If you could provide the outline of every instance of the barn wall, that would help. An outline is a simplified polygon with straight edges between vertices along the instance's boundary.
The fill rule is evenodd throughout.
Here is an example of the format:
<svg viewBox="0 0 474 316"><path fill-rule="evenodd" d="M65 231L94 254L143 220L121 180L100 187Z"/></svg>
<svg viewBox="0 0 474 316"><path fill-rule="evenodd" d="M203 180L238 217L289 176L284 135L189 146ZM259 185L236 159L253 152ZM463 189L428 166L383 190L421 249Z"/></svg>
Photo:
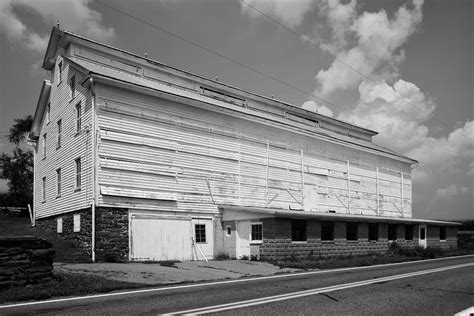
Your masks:
<svg viewBox="0 0 474 316"><path fill-rule="evenodd" d="M40 131L39 140L35 152L35 180L34 184L35 188L34 204L37 219L82 209L90 206L92 197L92 163L91 159L92 147L91 123L92 113L91 107L92 103L91 92L80 84L84 76L59 56L56 63L63 61L64 66L62 82L58 82L57 73L54 73L50 97L50 119L48 123L44 116ZM80 189L75 188L75 162L76 158L81 158L82 168L82 185ZM82 129L78 134L76 130L76 106L80 101L82 109ZM71 99L69 79L76 75L76 91L74 99ZM56 172L57 168L61 168L61 195L57 196L57 185ZM61 146L57 147L58 128L57 124L58 120L62 120ZM46 177L46 200L42 198L42 177ZM46 156L43 155L44 134L46 134Z"/></svg>
<svg viewBox="0 0 474 316"><path fill-rule="evenodd" d="M99 127L99 183L102 195L99 200L102 205L126 207L132 205L142 208L154 209L162 201L169 201L169 211L203 212L217 214L217 204L224 204L301 209L323 212L349 213L354 214L377 215L400 217L411 217L411 191L410 166L395 160L273 127L157 98L100 85L97 100Z"/></svg>

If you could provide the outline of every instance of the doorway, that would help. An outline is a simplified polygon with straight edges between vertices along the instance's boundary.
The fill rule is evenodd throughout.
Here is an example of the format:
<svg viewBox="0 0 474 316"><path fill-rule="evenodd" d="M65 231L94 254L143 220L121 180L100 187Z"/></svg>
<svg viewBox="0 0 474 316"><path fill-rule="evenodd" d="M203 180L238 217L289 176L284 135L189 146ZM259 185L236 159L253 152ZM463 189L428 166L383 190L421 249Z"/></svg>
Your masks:
<svg viewBox="0 0 474 316"><path fill-rule="evenodd" d="M427 229L426 225L420 225L419 228L419 246L423 248L426 248L427 246L427 238L426 233Z"/></svg>

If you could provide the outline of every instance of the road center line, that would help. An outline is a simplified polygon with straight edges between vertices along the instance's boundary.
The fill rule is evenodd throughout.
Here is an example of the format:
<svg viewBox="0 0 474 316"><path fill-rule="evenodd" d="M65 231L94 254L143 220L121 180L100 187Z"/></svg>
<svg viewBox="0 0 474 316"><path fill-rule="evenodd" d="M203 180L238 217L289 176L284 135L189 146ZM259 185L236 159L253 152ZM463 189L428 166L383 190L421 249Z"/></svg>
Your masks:
<svg viewBox="0 0 474 316"><path fill-rule="evenodd" d="M247 282L260 280L297 277L307 275L323 274L357 270L363 270L372 268L396 266L401 265L408 265L413 264L447 260L460 258L473 257L474 255L461 255L463 256L447 257L432 259L403 262L357 267L342 268L325 270L283 274L274 275L259 277L230 280L217 281L205 283L192 284L160 287L156 288L150 288L109 293L80 296L66 298L52 299L40 301L19 303L4 305L0 305L0 309L38 305L42 305L54 303L68 302L110 297L117 297L136 294L159 292L171 290L176 290L189 288L211 286L216 285Z"/></svg>
<svg viewBox="0 0 474 316"><path fill-rule="evenodd" d="M343 284L320 288L301 291L290 293L271 296L255 299L212 306L175 312L167 315L190 314L197 315L201 314L219 312L234 309L242 308L275 302L292 299L324 293L357 287L368 285L381 282L384 282L401 279L416 276L445 271L465 267L474 266L474 263L466 263L452 266L431 269L427 270L408 273L373 279Z"/></svg>

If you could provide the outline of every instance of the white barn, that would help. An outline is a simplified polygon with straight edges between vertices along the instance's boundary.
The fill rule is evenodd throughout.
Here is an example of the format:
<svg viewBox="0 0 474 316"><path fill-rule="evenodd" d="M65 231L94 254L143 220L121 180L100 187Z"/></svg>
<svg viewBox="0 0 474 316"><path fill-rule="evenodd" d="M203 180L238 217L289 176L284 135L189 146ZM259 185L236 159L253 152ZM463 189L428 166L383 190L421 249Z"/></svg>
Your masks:
<svg viewBox="0 0 474 316"><path fill-rule="evenodd" d="M185 71L109 46L57 28L53 28L42 67L51 72L51 78L43 82L29 139L35 145L34 211L38 226L77 244L78 249L95 261L162 260L182 260L211 259L222 253L235 258L256 257L264 259L281 259L289 256L324 255L386 251L393 240L407 247L421 246L456 247L456 228L455 223L412 219L412 191L411 170L416 161L371 142L375 132Z"/></svg>

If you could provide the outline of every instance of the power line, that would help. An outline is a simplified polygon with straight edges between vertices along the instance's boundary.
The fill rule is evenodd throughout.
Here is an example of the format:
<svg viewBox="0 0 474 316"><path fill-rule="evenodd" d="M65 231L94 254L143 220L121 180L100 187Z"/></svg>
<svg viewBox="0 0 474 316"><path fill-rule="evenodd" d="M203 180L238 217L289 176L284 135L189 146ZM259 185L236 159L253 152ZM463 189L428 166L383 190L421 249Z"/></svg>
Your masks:
<svg viewBox="0 0 474 316"><path fill-rule="evenodd" d="M371 79L370 76L363 73L356 68L342 60L332 53L311 40L306 38L303 34L299 33L268 15L263 12L254 6L248 3L244 0L240 0L241 3L249 7L264 17L268 20L276 25L281 27L290 33L296 36L301 40L308 43L313 47L318 49L327 55L333 58L340 63L370 82L376 84L377 82ZM390 89L384 87L382 88L395 96L407 104L412 106L412 108L422 114L426 114L422 110L418 109L414 104L407 100L403 98L397 93ZM448 128L452 128L449 125L440 120L433 116L432 115L432 119L433 119ZM463 133L461 133L462 136L471 139Z"/></svg>
<svg viewBox="0 0 474 316"><path fill-rule="evenodd" d="M240 66L261 75L266 78L272 80L290 88L294 89L306 95L343 110L342 112L349 112L362 119L375 125L383 127L383 125L367 119L352 111L344 109L343 107L317 96L312 93L292 85L277 78L271 76L259 70L249 66L241 62L203 46L193 41L189 40L149 22L133 15L104 3L99 0L97 0L96 3L128 17L160 31L170 36L178 39L188 44L199 48L211 54L215 55ZM439 151L445 153L454 158L459 158L453 154L419 140L417 137L410 136L393 130L391 134L395 134L412 139L418 139L419 142Z"/></svg>

